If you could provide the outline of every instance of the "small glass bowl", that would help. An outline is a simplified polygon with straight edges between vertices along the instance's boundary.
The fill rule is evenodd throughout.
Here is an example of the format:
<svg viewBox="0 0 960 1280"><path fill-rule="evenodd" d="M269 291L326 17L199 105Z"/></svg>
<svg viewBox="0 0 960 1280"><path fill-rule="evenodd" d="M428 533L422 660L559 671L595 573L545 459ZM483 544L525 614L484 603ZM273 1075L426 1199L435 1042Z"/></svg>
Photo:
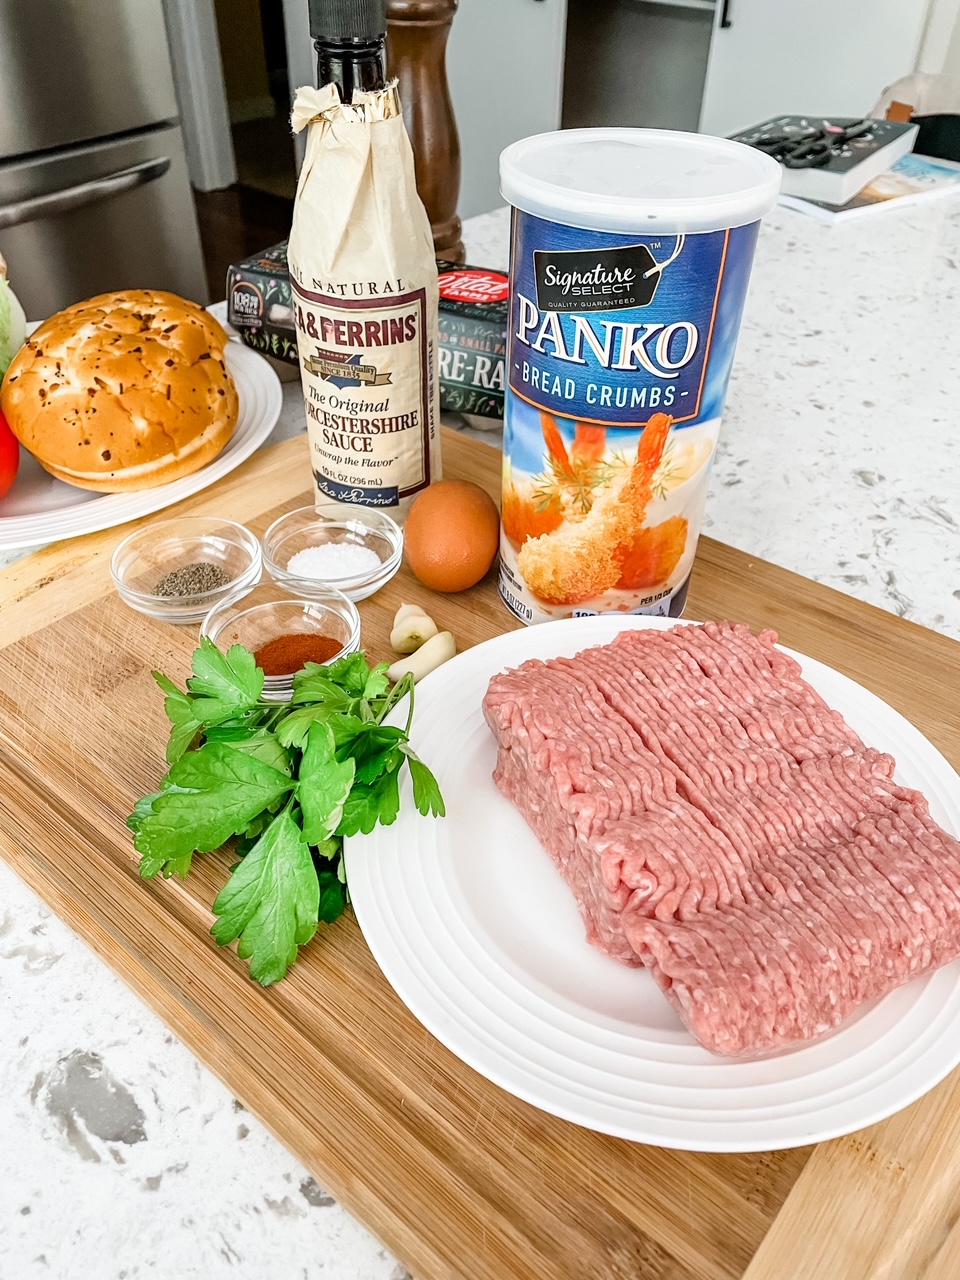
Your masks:
<svg viewBox="0 0 960 1280"><path fill-rule="evenodd" d="M317 634L330 637L340 642L341 648L326 661L331 662L360 649L360 616L353 602L342 593L332 588L318 588L313 599L294 599L274 584L265 582L249 591L234 595L216 605L203 620L199 635L209 637L224 653L233 645L239 643L255 654L267 642L281 635L300 634ZM288 701L292 693L294 672L286 675L265 676L263 698L269 701Z"/></svg>
<svg viewBox="0 0 960 1280"><path fill-rule="evenodd" d="M243 525L220 517L190 516L150 523L126 538L116 547L111 560L110 571L117 591L130 607L155 619L178 624L198 623L220 601L256 584L262 574L262 555L258 539ZM189 596L165 596L155 594L156 585L170 573L197 562L209 562L222 568L231 579L221 586Z"/></svg>
<svg viewBox="0 0 960 1280"><path fill-rule="evenodd" d="M403 551L403 534L399 525L390 517L375 508L357 508L355 512L345 513L342 506L321 503L295 510L281 517L270 526L263 538L264 563L272 579L286 591L301 598L314 599L317 593L333 586L354 601L363 600L384 586L399 570ZM371 549L380 559L379 565L355 576L319 578L302 576L287 570L288 562L300 551L329 544L347 544Z"/></svg>

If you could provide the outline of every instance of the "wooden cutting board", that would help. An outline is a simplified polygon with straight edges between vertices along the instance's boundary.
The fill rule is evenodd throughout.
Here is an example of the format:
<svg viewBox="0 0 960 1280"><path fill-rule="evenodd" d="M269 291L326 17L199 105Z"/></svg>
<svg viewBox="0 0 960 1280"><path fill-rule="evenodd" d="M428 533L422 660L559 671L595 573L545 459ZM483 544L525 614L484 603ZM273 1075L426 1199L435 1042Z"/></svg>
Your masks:
<svg viewBox="0 0 960 1280"><path fill-rule="evenodd" d="M468 1069L418 1025L382 978L351 916L322 931L285 982L265 992L246 979L244 965L212 944L210 905L225 875L226 857L205 856L187 882L141 882L124 820L137 796L153 789L162 773L166 724L151 668L185 679L197 631L153 622L127 609L111 589L108 558L127 528L84 537L37 553L0 574L0 852L28 883L154 1008L172 1029L324 1184L424 1280L956 1280L960 1267L960 1072L892 1120L818 1148L756 1155L702 1155L644 1147L583 1130L516 1100ZM888 700L960 767L960 721L955 702L960 644L705 538L701 540L687 614L696 619L727 617L777 629L785 643L829 663ZM309 501L306 445L303 436L263 452L215 486L174 509L237 518L261 534L278 513ZM361 607L364 646L373 657L387 656L390 621L401 600L422 602L464 648L517 625L499 603L492 578L457 597L436 597L405 571ZM472 478L498 494L499 452L448 431L444 442L446 475Z"/></svg>

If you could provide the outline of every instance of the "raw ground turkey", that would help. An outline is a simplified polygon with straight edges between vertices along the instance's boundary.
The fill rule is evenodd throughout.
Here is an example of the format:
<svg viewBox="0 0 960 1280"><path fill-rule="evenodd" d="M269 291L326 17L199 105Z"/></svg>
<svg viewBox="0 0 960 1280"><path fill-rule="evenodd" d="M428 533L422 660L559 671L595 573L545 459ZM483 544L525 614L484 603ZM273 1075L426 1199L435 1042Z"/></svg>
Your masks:
<svg viewBox="0 0 960 1280"><path fill-rule="evenodd" d="M483 710L500 748L494 779L537 834L577 899L590 942L626 964L645 964L701 1044L720 1054L762 1053L822 1034L869 1000L960 955L960 844L931 820L924 796L893 783L894 759L867 746L805 681L796 662L776 649L772 631L756 637L743 625L711 623L622 633L614 642L567 659L532 661L491 680Z"/></svg>

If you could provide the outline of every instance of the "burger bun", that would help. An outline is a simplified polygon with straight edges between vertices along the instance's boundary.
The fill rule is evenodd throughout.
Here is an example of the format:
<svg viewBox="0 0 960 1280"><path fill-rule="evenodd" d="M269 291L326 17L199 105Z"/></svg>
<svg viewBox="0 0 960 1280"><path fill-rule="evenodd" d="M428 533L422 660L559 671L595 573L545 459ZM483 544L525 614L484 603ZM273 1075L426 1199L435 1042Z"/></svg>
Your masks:
<svg viewBox="0 0 960 1280"><path fill-rule="evenodd" d="M11 362L0 391L0 407L14 435L50 474L75 486L104 493L154 488L193 473L218 455L232 436L238 417L238 395L224 358L227 336L221 325L200 306L168 292L127 290L98 296L64 309L39 326Z"/></svg>

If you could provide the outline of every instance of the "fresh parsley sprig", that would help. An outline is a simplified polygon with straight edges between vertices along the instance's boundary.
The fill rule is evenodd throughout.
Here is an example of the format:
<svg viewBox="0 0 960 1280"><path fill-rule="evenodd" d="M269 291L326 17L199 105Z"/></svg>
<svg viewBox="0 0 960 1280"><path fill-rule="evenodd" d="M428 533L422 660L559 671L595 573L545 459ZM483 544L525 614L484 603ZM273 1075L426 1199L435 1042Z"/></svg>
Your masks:
<svg viewBox="0 0 960 1280"><path fill-rule="evenodd" d="M342 838L395 822L400 806L399 776L404 764L409 769L415 806L422 815L444 816L445 809L436 779L409 746L414 700L412 676L390 688L384 663L372 667L360 652L326 666L309 663L295 676L292 701L280 704L262 699L264 677L250 651L236 644L225 655L205 636L192 659L192 673L183 692L162 673L154 672L171 726L165 757L170 767L157 792L140 799L129 818L142 877L188 875L194 854L215 850L234 837L240 858L214 904L213 938L222 946L238 940L238 956L249 961L250 975L264 986L282 979L319 924L339 918L349 901L342 856ZM383 723L403 698L409 698L405 729Z"/></svg>

